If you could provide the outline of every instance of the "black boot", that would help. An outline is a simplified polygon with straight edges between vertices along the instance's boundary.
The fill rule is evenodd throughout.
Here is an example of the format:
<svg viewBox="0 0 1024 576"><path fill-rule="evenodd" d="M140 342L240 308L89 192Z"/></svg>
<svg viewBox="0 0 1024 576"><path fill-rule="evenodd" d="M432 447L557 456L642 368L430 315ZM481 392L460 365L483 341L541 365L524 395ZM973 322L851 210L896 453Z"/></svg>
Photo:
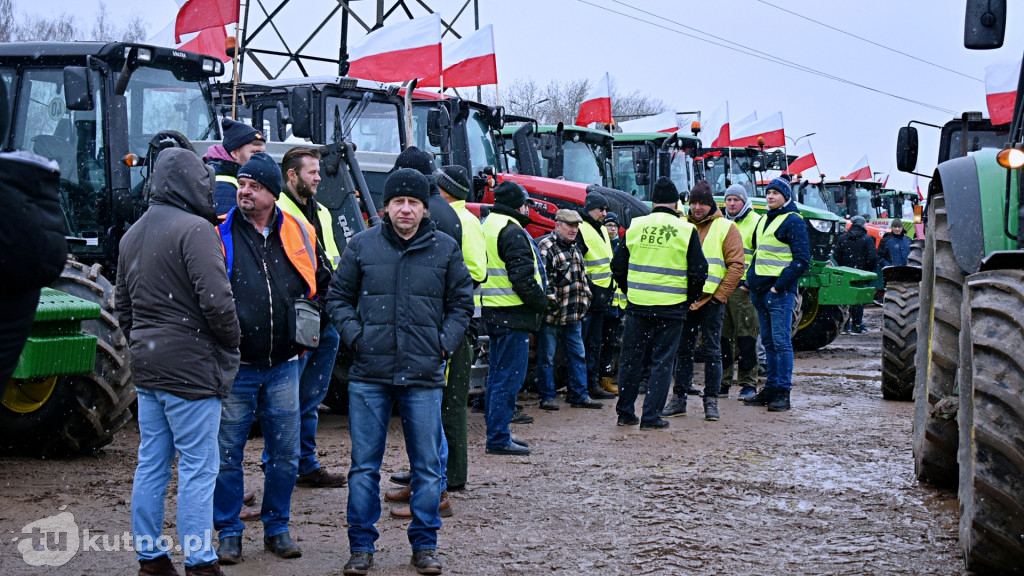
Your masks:
<svg viewBox="0 0 1024 576"><path fill-rule="evenodd" d="M705 421L718 421L720 418L718 407L718 398L715 396L711 396L705 395L703 401L705 417Z"/></svg>
<svg viewBox="0 0 1024 576"><path fill-rule="evenodd" d="M773 388L764 387L752 397L743 400L744 405L749 406L767 406L774 398L775 389Z"/></svg>
<svg viewBox="0 0 1024 576"><path fill-rule="evenodd" d="M771 401L767 405L767 410L770 412L776 412L787 411L791 409L790 398L790 390L784 390L780 389L776 393Z"/></svg>

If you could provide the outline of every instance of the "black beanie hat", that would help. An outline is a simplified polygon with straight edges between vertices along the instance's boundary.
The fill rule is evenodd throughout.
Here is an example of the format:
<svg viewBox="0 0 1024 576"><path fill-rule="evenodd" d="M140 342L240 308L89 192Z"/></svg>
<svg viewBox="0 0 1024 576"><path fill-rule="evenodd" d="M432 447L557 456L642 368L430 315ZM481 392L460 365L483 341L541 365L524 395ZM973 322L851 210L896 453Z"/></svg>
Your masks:
<svg viewBox="0 0 1024 576"><path fill-rule="evenodd" d="M240 148L249 143L257 140L265 142L264 136L254 128L244 123L229 119L224 119L222 125L223 132L224 136L222 145L225 149L229 153Z"/></svg>
<svg viewBox="0 0 1024 576"><path fill-rule="evenodd" d="M706 181L702 180L695 184L694 188L689 192L688 203L692 204L697 203L712 207L718 207L714 199L710 185Z"/></svg>
<svg viewBox="0 0 1024 576"><path fill-rule="evenodd" d="M608 202L605 196L598 192L590 192L585 199L584 210L588 212L591 210L601 208L608 209Z"/></svg>
<svg viewBox="0 0 1024 576"><path fill-rule="evenodd" d="M417 147L411 146L400 153L396 160L395 167L397 169L408 168L416 170L425 176L433 175L436 169L436 167L429 155Z"/></svg>
<svg viewBox="0 0 1024 576"><path fill-rule="evenodd" d="M777 177L770 181L766 188L766 192L773 189L782 194L787 202L792 199L792 192L790 184L785 178Z"/></svg>
<svg viewBox="0 0 1024 576"><path fill-rule="evenodd" d="M508 180L502 182L493 189L495 202L516 210L528 202L528 194L522 186L515 182Z"/></svg>
<svg viewBox="0 0 1024 576"><path fill-rule="evenodd" d="M415 169L407 168L400 168L391 174L387 179L384 186L383 202L385 207L392 198L405 196L417 199L425 205L429 204L429 192L430 186L426 177Z"/></svg>
<svg viewBox="0 0 1024 576"><path fill-rule="evenodd" d="M240 168L237 174L237 178L248 178L256 181L263 185L273 194L275 198L279 198L282 187L282 174L279 166L267 153L256 153L251 156L250 160Z"/></svg>
<svg viewBox="0 0 1024 576"><path fill-rule="evenodd" d="M651 199L652 204L675 204L680 200L678 190L674 183L668 177L662 176L655 182Z"/></svg>
<svg viewBox="0 0 1024 576"><path fill-rule="evenodd" d="M460 200L464 200L468 197L470 190L470 183L467 170L463 166L454 165L452 166L444 166L435 172L438 186L450 195Z"/></svg>

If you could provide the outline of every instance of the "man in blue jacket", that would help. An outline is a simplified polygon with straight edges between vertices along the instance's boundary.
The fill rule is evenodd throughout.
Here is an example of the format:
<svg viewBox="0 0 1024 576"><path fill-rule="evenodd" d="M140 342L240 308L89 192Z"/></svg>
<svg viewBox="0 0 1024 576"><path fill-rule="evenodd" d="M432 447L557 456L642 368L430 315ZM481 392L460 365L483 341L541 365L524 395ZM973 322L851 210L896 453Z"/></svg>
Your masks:
<svg viewBox="0 0 1024 576"><path fill-rule="evenodd" d="M766 351L767 374L765 387L752 397L744 400L744 404L750 406L767 406L770 412L789 411L793 364L791 330L798 279L808 267L810 257L809 242L805 223L792 199L791 187L785 178L775 178L766 187L767 213L757 225L754 240L755 253L747 273L747 284L751 291L751 300L758 314L761 335Z"/></svg>
<svg viewBox="0 0 1024 576"><path fill-rule="evenodd" d="M412 563L420 574L440 574L442 568L436 557L437 532L441 525L439 507L442 497L441 406L445 377L445 364L463 340L473 312L472 280L457 242L437 229L425 213L429 200L429 180L414 169L399 169L389 176L384 189L385 216L381 225L355 235L346 247L330 287L327 304L331 319L355 357L349 373L349 420L352 445L347 516L351 557L343 568L344 574L367 574L372 566L378 532L374 525L381 515L379 478L392 407L397 403L402 422L407 455L412 469L410 506L413 518L407 533L413 550Z"/></svg>

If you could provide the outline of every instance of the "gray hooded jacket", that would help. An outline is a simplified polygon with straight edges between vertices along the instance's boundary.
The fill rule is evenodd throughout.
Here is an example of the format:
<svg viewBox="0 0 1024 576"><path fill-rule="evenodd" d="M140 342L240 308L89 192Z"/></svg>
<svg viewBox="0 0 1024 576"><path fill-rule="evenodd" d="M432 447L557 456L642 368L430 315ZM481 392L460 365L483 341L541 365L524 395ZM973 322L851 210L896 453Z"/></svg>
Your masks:
<svg viewBox="0 0 1024 576"><path fill-rule="evenodd" d="M216 218L213 200L215 181L214 173L191 151L172 147L160 153L152 175L152 194L147 211L127 232L121 240L115 292L116 313L122 329L130 342L132 370L135 386L165 391L189 400L211 397L227 397L239 364L240 330L221 243L213 222Z"/></svg>

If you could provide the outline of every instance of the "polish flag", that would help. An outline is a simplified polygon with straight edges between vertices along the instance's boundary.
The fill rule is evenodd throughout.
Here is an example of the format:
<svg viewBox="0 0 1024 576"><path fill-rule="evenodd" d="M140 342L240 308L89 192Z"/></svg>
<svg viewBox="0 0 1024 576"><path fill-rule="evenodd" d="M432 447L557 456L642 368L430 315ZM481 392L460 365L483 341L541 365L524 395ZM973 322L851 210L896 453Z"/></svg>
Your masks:
<svg viewBox="0 0 1024 576"><path fill-rule="evenodd" d="M924 197L921 191L919 183L919 179L917 173L914 176L914 188L918 195L920 201L924 202Z"/></svg>
<svg viewBox="0 0 1024 576"><path fill-rule="evenodd" d="M597 82L595 86L580 105L578 116L575 124L578 126L587 126L592 123L596 122L601 123L610 123L612 119L610 92L610 81L609 74L605 73Z"/></svg>
<svg viewBox="0 0 1024 576"><path fill-rule="evenodd" d="M179 7L174 28L174 40L177 44L182 42L182 35L193 32L197 32L237 22L239 21L240 2L236 0L175 0ZM223 43L220 50L223 51Z"/></svg>
<svg viewBox="0 0 1024 576"><path fill-rule="evenodd" d="M735 126L744 126L752 123L757 121L757 115L756 110L749 115L739 120L734 123Z"/></svg>
<svg viewBox="0 0 1024 576"><path fill-rule="evenodd" d="M497 84L497 76L493 30L493 26L489 23L472 35L454 42L443 48L443 87L461 87ZM422 87L441 86L442 77L434 76L419 81L418 85Z"/></svg>
<svg viewBox="0 0 1024 576"><path fill-rule="evenodd" d="M1021 66L1021 59L1010 61L1003 61L986 67L985 74L986 100L992 125L1006 124L1012 121Z"/></svg>
<svg viewBox="0 0 1024 576"><path fill-rule="evenodd" d="M785 147L785 139L782 112L777 112L765 118L743 125L739 125L733 128L731 144L734 147L758 146L758 138L763 138L764 148Z"/></svg>
<svg viewBox="0 0 1024 576"><path fill-rule="evenodd" d="M230 57L226 55L225 46L228 35L224 26L217 26L194 33L183 34L180 41L176 43L174 31L175 24L172 23L146 41L150 44L168 47L206 55L217 58L223 62L230 62Z"/></svg>
<svg viewBox="0 0 1024 576"><path fill-rule="evenodd" d="M730 142L730 133L729 108L728 101L727 101L712 113L704 124L701 134L703 145L708 148L723 147L728 147Z"/></svg>
<svg viewBox="0 0 1024 576"><path fill-rule="evenodd" d="M368 34L359 45L350 47L350 62L348 76L382 82L401 82L417 78L438 76L442 70L441 19L439 12L382 28Z"/></svg>
<svg viewBox="0 0 1024 576"><path fill-rule="evenodd" d="M793 154L798 158L788 165L788 172L791 174L796 174L817 166L816 159L812 150L809 139L804 139L796 144L793 150Z"/></svg>
<svg viewBox="0 0 1024 576"><path fill-rule="evenodd" d="M676 133L679 129L676 112L670 110L659 114L636 119L619 123L619 128L625 133Z"/></svg>
<svg viewBox="0 0 1024 576"><path fill-rule="evenodd" d="M872 180L872 172L870 168L867 155L864 155L854 166L852 170L845 178L847 180Z"/></svg>

